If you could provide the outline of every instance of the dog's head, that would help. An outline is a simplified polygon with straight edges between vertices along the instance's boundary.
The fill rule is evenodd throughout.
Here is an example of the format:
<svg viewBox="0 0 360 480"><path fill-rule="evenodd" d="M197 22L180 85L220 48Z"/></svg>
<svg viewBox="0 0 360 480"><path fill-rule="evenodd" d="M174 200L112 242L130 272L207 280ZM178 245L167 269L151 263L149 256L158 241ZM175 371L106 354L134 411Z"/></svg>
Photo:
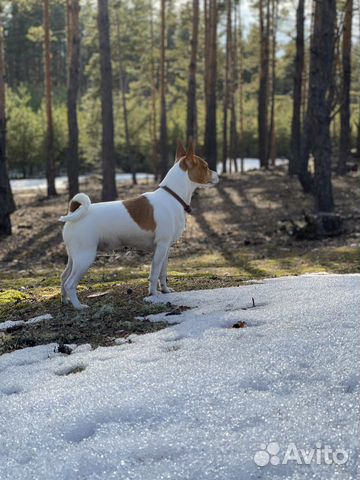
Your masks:
<svg viewBox="0 0 360 480"><path fill-rule="evenodd" d="M195 154L193 142L190 139L187 151L179 141L176 153L175 163L179 162L179 165L181 169L187 172L190 181L200 187L215 185L220 180L217 172L211 170L205 160Z"/></svg>

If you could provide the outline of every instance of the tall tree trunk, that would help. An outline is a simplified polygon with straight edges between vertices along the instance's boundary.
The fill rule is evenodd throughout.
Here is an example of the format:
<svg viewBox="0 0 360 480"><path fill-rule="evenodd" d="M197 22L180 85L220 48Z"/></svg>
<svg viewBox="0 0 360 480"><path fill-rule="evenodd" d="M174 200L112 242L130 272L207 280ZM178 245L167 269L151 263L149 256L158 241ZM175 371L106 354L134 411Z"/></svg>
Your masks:
<svg viewBox="0 0 360 480"><path fill-rule="evenodd" d="M258 130L259 152L260 166L267 168L268 166L268 114L269 62L269 30L270 8L270 0L260 0L259 3L260 39L260 75L259 82L258 105ZM266 1L266 14L264 11L264 1Z"/></svg>
<svg viewBox="0 0 360 480"><path fill-rule="evenodd" d="M278 1L279 0L271 0L271 7L272 9L271 16L271 81L270 108L270 122L269 133L268 146L269 150L268 157L271 161L271 165L275 167L276 157L276 144L275 121L275 102L276 80L276 48L277 44L276 40L277 34Z"/></svg>
<svg viewBox="0 0 360 480"><path fill-rule="evenodd" d="M205 128L205 157L211 169L216 170L217 166L217 139L216 116L216 93L217 71L217 60L216 56L217 46L217 19L218 15L217 6L217 0L209 0L209 23L208 40L209 44L208 59L208 80L206 113Z"/></svg>
<svg viewBox="0 0 360 480"><path fill-rule="evenodd" d="M311 105L313 90L313 76L312 72L313 54L316 22L319 22L319 16L320 2L313 0L312 3L311 14L310 37L309 73L308 76L308 91L306 111L304 118L302 139L300 143L301 148L298 158L297 174L300 182L305 193L313 193L314 187L314 182L308 168L309 158L312 148L312 141L313 135L311 119Z"/></svg>
<svg viewBox="0 0 360 480"><path fill-rule="evenodd" d="M210 35L210 15L209 0L204 0L204 6L203 4L204 12L204 42L205 40L204 49L204 86L205 108L205 112L209 111L208 110L209 90L208 91L209 71L209 64L210 42L209 43Z"/></svg>
<svg viewBox="0 0 360 480"><path fill-rule="evenodd" d="M118 1L116 5L116 25L117 47L117 53L119 68L119 80L121 92L122 106L124 122L125 136L126 150L132 176L132 181L135 186L137 184L135 162L134 158L132 156L131 150L130 135L128 121L128 114L126 94L126 73L125 69L123 65L122 54L121 36L120 25L120 1Z"/></svg>
<svg viewBox="0 0 360 480"><path fill-rule="evenodd" d="M168 149L167 126L166 99L165 91L166 87L165 65L166 21L166 0L161 0L161 41L160 64L160 90L161 114L160 123L160 162L161 178L163 179L167 173L168 167Z"/></svg>
<svg viewBox="0 0 360 480"><path fill-rule="evenodd" d="M342 75L341 98L341 105L340 114L341 120L340 137L339 154L338 173L341 175L345 175L347 168L347 162L351 147L350 107L351 68L352 27L353 5L353 0L346 0L345 5L342 46Z"/></svg>
<svg viewBox="0 0 360 480"><path fill-rule="evenodd" d="M158 180L159 174L159 161L157 143L157 107L156 105L157 93L155 69L154 44L154 36L153 13L153 9L152 0L150 0L150 41L151 61L150 65L151 81L151 105L150 128L150 134L152 146L152 162L155 174L155 180Z"/></svg>
<svg viewBox="0 0 360 480"><path fill-rule="evenodd" d="M244 91L243 86L244 82L243 75L243 44L242 25L241 8L242 2L239 0L239 5L238 9L239 15L239 46L238 50L239 54L239 106L240 128L239 145L240 163L241 173L245 172L244 171Z"/></svg>
<svg viewBox="0 0 360 480"><path fill-rule="evenodd" d="M296 42L295 69L294 78L293 109L291 128L290 154L288 174L292 176L297 174L299 169L299 159L301 152L301 116L302 94L302 86L304 66L304 16L305 0L299 0L296 13L296 33L297 31Z"/></svg>
<svg viewBox="0 0 360 480"><path fill-rule="evenodd" d="M114 200L117 196L115 176L115 160L114 137L113 97L112 88L113 84L111 58L109 23L108 0L98 0L98 15L97 19L98 23L99 39L100 65L100 73L101 79L100 83L101 95L102 131L102 200L107 201Z"/></svg>
<svg viewBox="0 0 360 480"><path fill-rule="evenodd" d="M307 120L308 124L308 130L312 136L310 147L314 157L315 165L314 191L317 211L328 213L334 209L331 180L331 159L332 153L330 133L330 126L333 96L333 71L335 47L336 5L336 0L324 0L316 4L314 27L314 32L311 52L310 71L310 88Z"/></svg>
<svg viewBox="0 0 360 480"><path fill-rule="evenodd" d="M47 117L46 148L46 165L47 193L49 197L57 194L55 186L55 172L54 149L54 133L52 107L52 89L51 66L51 53L50 30L50 21L49 0L44 0L43 5L43 16L44 38L44 62L45 84L46 118Z"/></svg>
<svg viewBox="0 0 360 480"><path fill-rule="evenodd" d="M223 108L223 151L222 168L224 174L227 170L228 150L228 120L229 96L229 82L230 84L229 74L231 58L232 40L232 20L231 16L232 10L232 0L227 0L226 3L227 20L226 29L226 56L224 78L224 85Z"/></svg>
<svg viewBox="0 0 360 480"><path fill-rule="evenodd" d="M69 189L69 197L72 198L75 194L79 192L79 136L77 112L77 100L79 85L80 49L80 36L79 19L80 7L79 0L67 0L68 36L68 71L67 102L68 132L69 140L67 164L67 169Z"/></svg>
<svg viewBox="0 0 360 480"><path fill-rule="evenodd" d="M196 143L197 139L197 119L196 96L196 79L197 59L198 37L199 15L199 0L193 0L193 15L192 28L191 51L191 57L189 67L188 85L187 106L187 139L192 138Z"/></svg>
<svg viewBox="0 0 360 480"><path fill-rule="evenodd" d="M0 16L0 237L3 236L11 235L11 221L10 216L15 210L15 204L13 198L8 175L6 152L6 108L5 101L6 97L5 86L4 50L4 35L2 21Z"/></svg>
<svg viewBox="0 0 360 480"><path fill-rule="evenodd" d="M238 47L238 37L237 14L236 4L232 4L232 8L234 11L234 24L232 28L232 44L231 53L230 76L230 86L229 90L230 94L230 100L229 104L230 108L230 157L233 161L235 172L238 172L237 156L238 158L238 142L237 127L236 104L236 91L238 71L238 64L237 66L238 55L237 51Z"/></svg>

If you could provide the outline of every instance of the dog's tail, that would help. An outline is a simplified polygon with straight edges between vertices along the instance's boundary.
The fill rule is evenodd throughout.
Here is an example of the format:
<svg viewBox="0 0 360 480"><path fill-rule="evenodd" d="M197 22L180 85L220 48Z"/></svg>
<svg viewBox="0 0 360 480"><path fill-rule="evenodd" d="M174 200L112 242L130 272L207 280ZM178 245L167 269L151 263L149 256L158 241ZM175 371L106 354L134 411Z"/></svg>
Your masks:
<svg viewBox="0 0 360 480"><path fill-rule="evenodd" d="M83 193L78 193L70 200L68 214L59 218L59 221L64 222L70 221L72 222L77 221L84 217L88 211L89 207L91 203L89 196Z"/></svg>

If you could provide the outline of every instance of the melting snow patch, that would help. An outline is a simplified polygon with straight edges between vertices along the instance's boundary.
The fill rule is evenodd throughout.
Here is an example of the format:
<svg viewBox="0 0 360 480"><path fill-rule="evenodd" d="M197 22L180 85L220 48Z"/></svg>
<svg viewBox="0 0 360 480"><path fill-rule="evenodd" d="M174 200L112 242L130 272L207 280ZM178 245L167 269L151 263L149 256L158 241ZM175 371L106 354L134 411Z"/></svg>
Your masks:
<svg viewBox="0 0 360 480"><path fill-rule="evenodd" d="M93 350L77 348L75 357L55 353L55 345L30 348L0 356L0 476L2 480L35 478L39 480L121 479L144 480L176 479L203 480L302 479L357 479L359 444L359 339L360 275L327 275L275 279L235 288L175 293L152 299L192 307L173 318L162 313L151 317L165 321L174 320L176 324L158 332L136 337L136 341ZM238 322L245 322L248 328L229 328Z"/></svg>
<svg viewBox="0 0 360 480"><path fill-rule="evenodd" d="M18 328L48 320L50 320L54 317L50 314L46 314L38 316L37 316L30 319L26 321L21 320L13 321L7 321L0 323L0 331L8 331L13 330Z"/></svg>

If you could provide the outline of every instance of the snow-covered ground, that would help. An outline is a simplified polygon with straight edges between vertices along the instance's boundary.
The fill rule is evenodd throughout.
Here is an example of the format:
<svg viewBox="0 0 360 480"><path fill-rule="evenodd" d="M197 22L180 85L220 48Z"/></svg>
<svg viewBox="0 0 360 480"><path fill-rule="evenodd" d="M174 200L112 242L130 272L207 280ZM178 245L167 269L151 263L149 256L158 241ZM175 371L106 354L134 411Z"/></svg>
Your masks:
<svg viewBox="0 0 360 480"><path fill-rule="evenodd" d="M46 190L47 186L46 178L31 178L29 179L14 179L10 181L12 189L15 192L27 190L40 190L38 191ZM246 158L244 161L244 171L248 171L253 169L257 169L260 167L260 163L259 159L251 158ZM67 176L58 176L55 181L57 190L64 190L67 188L68 182ZM119 173L115 175L117 183L131 182L133 176L129 173ZM144 173L141 172L137 173L137 180L142 180L149 181L154 179L154 175L149 173ZM86 180L90 179L92 175L84 175L79 177L80 184ZM276 159L276 165L283 165L287 163L287 160L283 159ZM221 173L223 169L221 162L217 166L218 173ZM240 159L237 159L238 170L240 171L241 167L241 163ZM228 167L228 170L230 166L230 161L227 161Z"/></svg>
<svg viewBox="0 0 360 480"><path fill-rule="evenodd" d="M167 302L194 307L178 316L156 316L180 323L159 332L132 338L132 342L91 351L88 346L79 346L70 356L54 353L55 344L31 348L0 356L0 480L32 479L47 480L103 479L132 480L190 479L197 480L306 479L357 479L359 447L359 339L360 275L328 275L277 279L234 288L172 294L163 297ZM246 328L228 328L240 321L246 322Z"/></svg>

